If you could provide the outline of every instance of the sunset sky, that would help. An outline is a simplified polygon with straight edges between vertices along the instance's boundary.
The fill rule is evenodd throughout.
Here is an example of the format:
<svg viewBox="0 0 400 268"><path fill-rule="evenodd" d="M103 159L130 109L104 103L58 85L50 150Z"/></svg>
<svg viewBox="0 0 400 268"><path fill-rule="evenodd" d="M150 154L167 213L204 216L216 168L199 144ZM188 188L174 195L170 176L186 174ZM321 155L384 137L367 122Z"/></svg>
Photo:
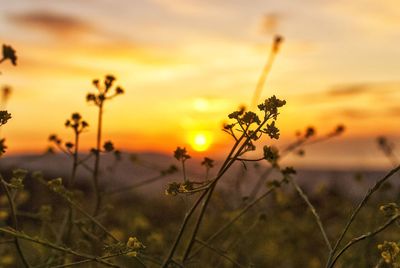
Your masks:
<svg viewBox="0 0 400 268"><path fill-rule="evenodd" d="M206 139L210 146L204 155L219 154L232 143L220 130L227 114L241 105L249 106L256 83L266 59L275 33L284 36L284 42L262 93L263 99L273 94L288 101L277 122L282 134L281 146L290 141L296 131L313 124L321 134L328 132L341 122L347 130L343 137L312 147L304 160L293 159L308 164L347 166L380 166L388 163L381 155L375 144L377 135L387 135L395 141L399 137L400 99L400 11L398 0L335 0L274 1L214 0L145 0L141 1L121 0L18 0L14 1L0 0L0 19L1 43L10 44L17 50L18 66L14 67L8 62L0 65L0 86L9 85L14 89L7 106L13 117L0 133L7 138L8 154L44 151L48 144L47 136L54 132L68 140L72 135L63 125L72 112L80 112L90 125L90 131L84 134L85 148L94 146L96 108L85 103L85 94L94 90L91 80L112 73L117 77L117 84L125 88L126 94L106 104L104 140L112 139L117 147L127 150L172 152L177 145L191 147L195 138Z"/></svg>

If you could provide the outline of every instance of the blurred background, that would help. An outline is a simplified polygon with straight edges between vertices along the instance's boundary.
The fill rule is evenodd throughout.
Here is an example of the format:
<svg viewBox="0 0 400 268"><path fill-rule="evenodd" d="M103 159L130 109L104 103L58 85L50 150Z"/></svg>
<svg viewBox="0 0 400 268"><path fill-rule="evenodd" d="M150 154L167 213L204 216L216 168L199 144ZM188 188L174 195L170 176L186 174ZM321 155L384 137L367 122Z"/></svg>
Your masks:
<svg viewBox="0 0 400 268"><path fill-rule="evenodd" d="M391 164L379 150L376 141L377 136L385 135L395 143L398 136L398 120L400 116L399 43L400 10L396 0L378 1L371 0L339 1L316 0L296 1L263 1L153 0L134 1L88 0L24 0L12 1L0 0L0 20L1 42L12 45L17 51L19 65L15 68L8 63L1 66L0 86L11 86L12 93L4 108L10 111L13 117L0 133L7 138L8 156L44 152L48 144L47 137L54 132L67 139L73 137L63 124L72 112L80 112L90 125L90 131L83 135L83 149L94 147L97 109L85 103L86 93L93 91L92 80L113 73L117 78L117 84L125 88L126 94L108 103L105 110L104 140L113 140L116 146L125 151L164 153L171 155L176 146L186 146L192 156L222 157L233 141L220 130L229 113L241 105L249 106L259 76L266 61L274 35L279 34L285 38L261 95L261 100L274 94L288 101L277 122L282 134L278 145L282 146L292 141L297 131L313 125L319 134L329 133L338 123L346 125L346 132L340 137L307 148L307 157L292 156L286 161L299 166L308 167L348 169L358 168L375 169L386 168Z"/></svg>

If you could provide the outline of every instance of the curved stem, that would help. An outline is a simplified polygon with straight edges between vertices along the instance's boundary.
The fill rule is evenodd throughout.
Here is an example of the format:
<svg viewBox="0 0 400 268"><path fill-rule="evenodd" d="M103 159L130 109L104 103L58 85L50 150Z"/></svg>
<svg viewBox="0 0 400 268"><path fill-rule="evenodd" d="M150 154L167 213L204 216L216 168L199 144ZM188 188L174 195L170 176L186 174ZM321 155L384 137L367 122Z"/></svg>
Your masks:
<svg viewBox="0 0 400 268"><path fill-rule="evenodd" d="M361 209L366 203L374 192L375 192L380 188L383 183L400 170L400 165L393 169L382 178L379 180L369 189L364 197L351 215L344 228L338 239L335 244L330 254L326 267L332 267L331 265L332 259L334 256L340 244L348 230L350 226Z"/></svg>
<svg viewBox="0 0 400 268"><path fill-rule="evenodd" d="M184 219L181 225L180 229L170 250L162 266L163 268L167 268L176 250L178 245L187 225L187 224L191 217L194 212L206 194L208 190L206 190L201 194L193 205L190 209L185 215Z"/></svg>
<svg viewBox="0 0 400 268"><path fill-rule="evenodd" d="M290 178L290 181L298 193L305 202L314 216L317 224L320 230L324 240L330 252L332 251L332 247L330 242L328 238L324 227L318 213L317 212L315 208L310 201L307 196L303 191L298 184L294 179Z"/></svg>
<svg viewBox="0 0 400 268"><path fill-rule="evenodd" d="M8 202L10 207L10 211L13 223L13 228L18 231L18 223L17 219L16 212L15 204L11 196L11 194L7 185L7 181L6 183L3 178L0 175L0 180L7 197ZM18 238L14 237L14 242L18 253L24 266L25 267L29 268L30 266L25 257L20 245Z"/></svg>
<svg viewBox="0 0 400 268"><path fill-rule="evenodd" d="M330 263L328 267L331 268L335 265L337 261L344 252L353 245L363 240L373 236L383 231L384 230L400 218L400 214L397 214L393 216L387 221L382 225L373 231L367 233L358 237L354 238L347 243L338 253L333 259L331 263Z"/></svg>
<svg viewBox="0 0 400 268"><path fill-rule="evenodd" d="M100 209L101 203L101 193L100 193L98 177L99 176L100 160L101 143L102 127L103 105L103 101L101 101L99 105L98 120L97 133L96 144L95 165L94 163L93 178L94 187L95 199L95 206L94 215L97 215Z"/></svg>
<svg viewBox="0 0 400 268"><path fill-rule="evenodd" d="M245 207L234 217L219 229L205 241L207 244L212 242L226 230L232 226L235 222L245 214L254 206L263 199L273 192L276 188L276 186L272 186L270 189L260 196L255 200L250 203ZM196 250L189 258L190 259L197 255L201 250L204 247L202 246ZM284 181L282 180L279 182L281 183Z"/></svg>
<svg viewBox="0 0 400 268"><path fill-rule="evenodd" d="M115 267L120 267L118 266L113 264L105 261L98 257L97 257L83 253L78 252L71 249L60 246L47 241L32 237L29 236L23 233L18 232L18 231L1 227L0 228L0 232L3 233L10 235L16 238L18 238L32 242L38 244L63 252L80 257L94 261L108 266Z"/></svg>

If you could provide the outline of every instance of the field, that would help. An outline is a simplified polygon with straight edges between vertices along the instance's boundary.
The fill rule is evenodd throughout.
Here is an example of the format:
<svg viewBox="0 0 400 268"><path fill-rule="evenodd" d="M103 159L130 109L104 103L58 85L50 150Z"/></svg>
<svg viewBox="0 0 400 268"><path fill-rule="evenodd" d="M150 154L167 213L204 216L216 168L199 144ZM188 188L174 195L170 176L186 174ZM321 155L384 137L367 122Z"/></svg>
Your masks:
<svg viewBox="0 0 400 268"><path fill-rule="evenodd" d="M58 134L59 126L51 123L58 111L38 107L25 122L24 135L10 135L6 128L11 127L11 133L20 133L12 122L20 120L11 107L19 107L18 98L13 99L14 89L9 86L2 87L0 118L0 267L189 267L307 267L314 268L353 267L400 268L400 246L399 237L400 209L397 204L400 196L399 183L400 160L396 154L395 138L389 130L398 128L395 124L376 126L372 114L378 109L372 105L370 113L359 115L351 109L353 121L369 120L375 152L366 150L371 159L377 159L373 165L351 164L339 166L348 158L339 159L333 150L321 150L333 166L315 164L301 165L302 159L312 158L313 149L319 146L338 147L335 142L347 133L349 126L320 117L326 124L321 128L308 125L297 131L298 120L309 108L299 109L299 102L292 104L284 95L263 92L277 60L285 41L283 36L274 34L267 59L254 89L247 92L252 103L229 107L230 112L223 114L213 112L209 117L221 123L218 130L210 127L200 131L188 131L189 143L172 135L178 121L185 126L195 124L195 117L185 120L185 113L168 120L179 102L185 103L184 91L179 91L183 99L171 104L166 92L163 96L153 96L154 100L165 98L165 106L159 107L160 102L135 104L117 102L130 93L117 74L106 73L100 77L87 77L90 89L74 91L58 98L84 104L92 113L87 119L85 112L77 112L74 107L67 118L55 118L64 129ZM2 45L0 82L6 81L8 72L17 72L26 53L7 43ZM143 134L127 138L128 117L132 115L150 118L134 124ZM347 95L368 92L383 102L386 96L377 94L374 89L359 87L348 90ZM196 99L194 106L199 111L210 110L208 99ZM40 151L35 138L45 132L48 137L45 150ZM138 149L125 147L123 140L137 140ZM353 140L370 138L361 129ZM328 108L330 99L324 99L319 106ZM292 121L284 117L286 109L291 111ZM323 115L327 110L320 108L312 113ZM157 78L161 80L168 76L166 72ZM340 91L331 91L332 98ZM288 129L296 134L285 133ZM159 118L151 117L157 112ZM117 112L109 116L114 108ZM14 144L19 150L13 151Z"/></svg>

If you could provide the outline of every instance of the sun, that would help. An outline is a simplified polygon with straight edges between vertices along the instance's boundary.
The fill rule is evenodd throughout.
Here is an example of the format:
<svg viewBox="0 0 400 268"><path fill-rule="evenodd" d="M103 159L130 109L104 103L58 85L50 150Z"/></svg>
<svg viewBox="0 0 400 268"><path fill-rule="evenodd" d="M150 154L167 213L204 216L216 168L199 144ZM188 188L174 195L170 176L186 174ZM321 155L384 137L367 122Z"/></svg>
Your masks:
<svg viewBox="0 0 400 268"><path fill-rule="evenodd" d="M205 132L196 132L192 134L190 138L190 144L193 149L194 150L200 152L206 151L210 146L212 141L211 139L211 135L209 133Z"/></svg>

